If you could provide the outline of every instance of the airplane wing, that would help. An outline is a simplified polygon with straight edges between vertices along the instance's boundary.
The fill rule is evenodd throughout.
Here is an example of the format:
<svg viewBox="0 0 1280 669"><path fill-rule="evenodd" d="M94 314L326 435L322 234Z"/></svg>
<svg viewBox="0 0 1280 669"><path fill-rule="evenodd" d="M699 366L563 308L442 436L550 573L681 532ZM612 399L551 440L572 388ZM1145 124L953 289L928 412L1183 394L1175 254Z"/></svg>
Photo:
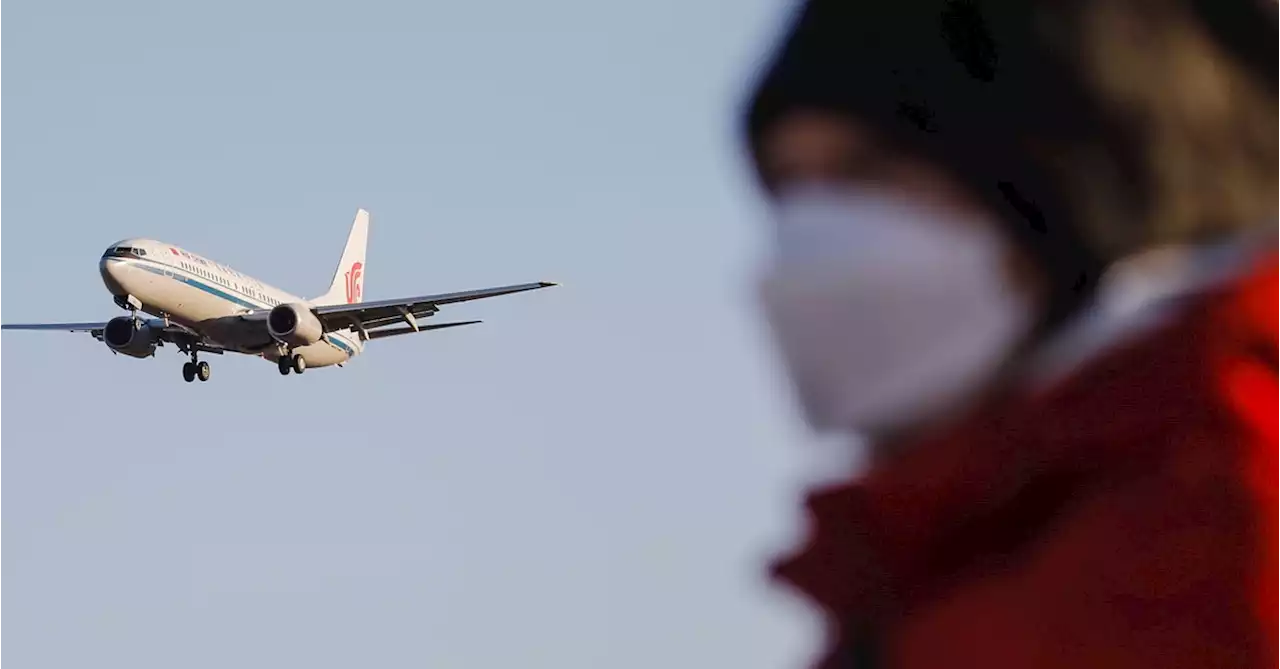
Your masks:
<svg viewBox="0 0 1280 669"><path fill-rule="evenodd" d="M80 323L36 323L6 324L0 325L0 329L51 331L78 332L95 332L100 333L106 326L106 322L82 322Z"/></svg>
<svg viewBox="0 0 1280 669"><path fill-rule="evenodd" d="M419 326L416 330L410 326L406 326L398 328L388 328L381 330L376 330L368 333L370 339L377 339L394 336L449 328L475 324L482 322L478 320L473 321L455 322Z"/></svg>
<svg viewBox="0 0 1280 669"><path fill-rule="evenodd" d="M198 333L175 323L166 323L161 319L148 319L146 323L160 332L160 341L172 343L184 347L190 347L200 351L221 355L226 349L208 341ZM9 330L79 332L89 332L95 339L102 341L107 322L79 322L75 323L34 323L0 324L0 329Z"/></svg>
<svg viewBox="0 0 1280 669"><path fill-rule="evenodd" d="M363 331L404 321L410 328L404 332L415 332L427 328L416 326L416 318L431 316L439 310L439 306L529 291L559 285L551 282L537 282L484 289L351 304L329 305L314 307L313 311L328 331L353 327ZM372 338L373 333L367 333Z"/></svg>

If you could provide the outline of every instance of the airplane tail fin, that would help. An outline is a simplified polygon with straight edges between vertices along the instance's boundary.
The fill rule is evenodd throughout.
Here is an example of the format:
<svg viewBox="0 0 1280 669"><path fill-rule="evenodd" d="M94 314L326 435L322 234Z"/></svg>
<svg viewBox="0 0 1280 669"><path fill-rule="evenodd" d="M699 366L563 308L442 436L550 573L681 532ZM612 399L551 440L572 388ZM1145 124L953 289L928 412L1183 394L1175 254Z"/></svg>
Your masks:
<svg viewBox="0 0 1280 669"><path fill-rule="evenodd" d="M311 301L317 305L353 304L362 302L364 284L369 213L363 209L359 209L356 215L330 287L326 294Z"/></svg>

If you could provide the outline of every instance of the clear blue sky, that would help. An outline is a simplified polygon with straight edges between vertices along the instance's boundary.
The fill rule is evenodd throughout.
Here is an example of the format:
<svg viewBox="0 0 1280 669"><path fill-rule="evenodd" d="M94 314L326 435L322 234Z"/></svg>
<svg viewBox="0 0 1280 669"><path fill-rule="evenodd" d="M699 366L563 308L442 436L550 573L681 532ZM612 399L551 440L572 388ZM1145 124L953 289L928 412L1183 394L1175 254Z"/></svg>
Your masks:
<svg viewBox="0 0 1280 669"><path fill-rule="evenodd" d="M296 667L776 667L804 661L815 633L802 606L764 584L764 561L800 533L796 496L810 465L804 437L749 299L751 263L765 228L731 124L747 78L773 38L786 7L780 0L605 2L176 2L17 0L6 3L3 30L3 318L7 321L92 320L120 315L97 276L96 260L108 243L133 235L169 240L298 294L323 293L357 206L373 212L366 297L374 299L547 279L563 287L451 308L440 317L484 318L482 326L378 342L349 366L282 378L271 364L247 357L212 357L213 381L187 385L173 348L145 361L116 356L86 335L5 332L3 339L3 497L4 657L22 669Z"/></svg>

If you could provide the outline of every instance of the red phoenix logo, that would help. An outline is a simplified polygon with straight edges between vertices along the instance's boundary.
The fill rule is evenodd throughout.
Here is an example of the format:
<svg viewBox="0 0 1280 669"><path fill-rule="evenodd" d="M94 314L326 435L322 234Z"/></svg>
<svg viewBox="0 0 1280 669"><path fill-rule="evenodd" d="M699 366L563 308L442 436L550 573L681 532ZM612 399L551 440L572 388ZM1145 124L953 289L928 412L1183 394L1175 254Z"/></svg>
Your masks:
<svg viewBox="0 0 1280 669"><path fill-rule="evenodd" d="M361 298L362 270L363 264L359 262L354 263L349 271L345 273L346 285L346 298L348 304L354 304Z"/></svg>

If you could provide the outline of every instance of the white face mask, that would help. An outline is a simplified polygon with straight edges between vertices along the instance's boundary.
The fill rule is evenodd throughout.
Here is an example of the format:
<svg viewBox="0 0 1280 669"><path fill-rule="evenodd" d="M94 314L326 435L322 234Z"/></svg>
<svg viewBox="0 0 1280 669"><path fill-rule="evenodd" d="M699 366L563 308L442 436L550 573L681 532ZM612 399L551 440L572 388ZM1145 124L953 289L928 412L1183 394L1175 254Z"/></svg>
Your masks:
<svg viewBox="0 0 1280 669"><path fill-rule="evenodd" d="M988 222L952 220L938 211L869 190L808 190L785 195L776 213L777 235L774 257L760 283L763 307L810 424L817 430L847 430L874 435L906 428L950 410L989 380L1029 329L1032 319L1029 303L1014 290L1005 273L1004 243Z"/></svg>

